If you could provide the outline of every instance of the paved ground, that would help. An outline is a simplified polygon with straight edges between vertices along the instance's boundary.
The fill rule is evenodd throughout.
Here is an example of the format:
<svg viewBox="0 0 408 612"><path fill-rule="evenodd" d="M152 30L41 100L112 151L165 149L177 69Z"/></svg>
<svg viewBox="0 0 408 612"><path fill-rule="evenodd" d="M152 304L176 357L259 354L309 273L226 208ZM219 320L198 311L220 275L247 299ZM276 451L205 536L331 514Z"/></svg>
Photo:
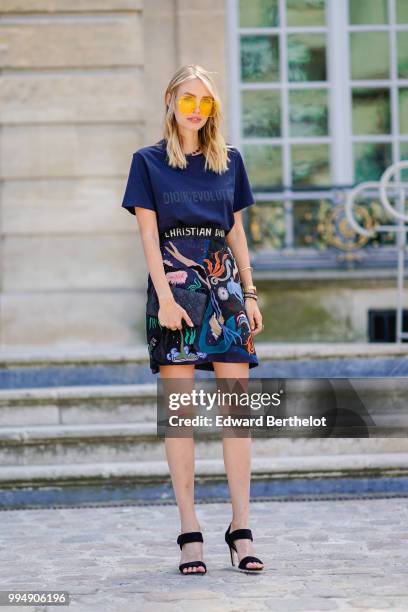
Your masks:
<svg viewBox="0 0 408 612"><path fill-rule="evenodd" d="M261 575L247 575L231 569L228 549L222 537L230 519L229 504L201 504L197 506L199 519L203 527L208 574L204 576L181 576L178 571L178 517L176 506L140 506L12 511L0 511L0 547L1 589L65 589L71 592L71 605L67 607L37 607L36 610L65 610L84 612L191 612L227 612L351 610L408 610L408 499L393 499L291 502L252 502L252 525L257 553L265 562L266 568ZM1 607L2 610L35 610L27 607Z"/></svg>

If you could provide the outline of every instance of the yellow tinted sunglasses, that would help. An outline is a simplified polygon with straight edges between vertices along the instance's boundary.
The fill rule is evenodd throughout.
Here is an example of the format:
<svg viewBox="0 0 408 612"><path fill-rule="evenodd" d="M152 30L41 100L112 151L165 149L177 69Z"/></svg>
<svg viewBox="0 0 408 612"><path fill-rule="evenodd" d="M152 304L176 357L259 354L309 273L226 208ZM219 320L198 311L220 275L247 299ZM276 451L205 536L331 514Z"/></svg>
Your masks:
<svg viewBox="0 0 408 612"><path fill-rule="evenodd" d="M184 94L179 98L177 102L179 111L185 115L189 115L193 114L197 106L197 96L188 94ZM216 101L211 97L207 96L201 98L199 108L201 115L208 117L212 117L216 114L218 109L218 105Z"/></svg>

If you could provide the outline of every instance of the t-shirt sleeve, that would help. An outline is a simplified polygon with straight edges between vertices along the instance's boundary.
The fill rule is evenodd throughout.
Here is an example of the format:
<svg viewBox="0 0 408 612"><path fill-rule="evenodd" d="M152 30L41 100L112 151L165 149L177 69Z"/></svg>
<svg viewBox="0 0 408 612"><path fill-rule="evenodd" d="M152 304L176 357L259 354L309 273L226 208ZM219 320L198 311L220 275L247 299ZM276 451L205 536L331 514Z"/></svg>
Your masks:
<svg viewBox="0 0 408 612"><path fill-rule="evenodd" d="M236 149L235 183L234 198L233 211L236 212L252 205L256 203L251 188L247 174L242 157L238 149Z"/></svg>
<svg viewBox="0 0 408 612"><path fill-rule="evenodd" d="M137 150L133 155L126 187L122 203L122 207L126 208L131 214L135 215L135 206L145 208L156 211L154 194L147 168L146 163L142 155Z"/></svg>

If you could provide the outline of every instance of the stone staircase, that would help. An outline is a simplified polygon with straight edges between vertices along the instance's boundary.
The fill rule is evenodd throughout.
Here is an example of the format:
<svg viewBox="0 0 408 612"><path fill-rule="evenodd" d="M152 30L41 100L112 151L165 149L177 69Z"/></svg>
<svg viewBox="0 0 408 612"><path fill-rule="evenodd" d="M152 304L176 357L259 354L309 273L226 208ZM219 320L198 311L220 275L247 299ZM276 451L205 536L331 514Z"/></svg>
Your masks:
<svg viewBox="0 0 408 612"><path fill-rule="evenodd" d="M4 493L17 490L36 489L129 485L134 487L171 486L163 440L156 436L156 391L157 377L152 377L147 366L145 349L92 351L23 351L3 352L0 356L0 490ZM396 413L385 416L395 424L393 437L320 439L316 438L253 438L252 481L279 482L288 479L351 478L377 476L408 476L408 438L398 436L398 427L406 427L408 419L406 376L401 376L391 389ZM256 377L289 375L302 362L307 363L309 374L337 361L339 375L345 375L350 369L360 373L374 354L372 346L361 347L341 345L289 346L260 346L263 370L256 373ZM196 440L196 473L198 482L210 484L226 482L220 434ZM404 373L408 362L403 346L376 346L376 373L381 366L377 359L382 358L384 371ZM307 404L310 398L304 390L299 396L299 408ZM207 378L213 375L200 372L197 377ZM360 369L354 365L356 359L362 360Z"/></svg>
<svg viewBox="0 0 408 612"><path fill-rule="evenodd" d="M38 488L76 486L85 487L126 482L134 486L171 485L163 440L156 436L156 379L142 383L117 382L117 378L137 379L137 371L146 366L141 355L127 356L103 352L79 356L74 354L39 356L3 355L0 370L3 376L3 388L0 392L0 490L7 491L31 487ZM408 476L408 438L398 436L398 428L392 437L319 439L315 438L253 438L252 474L255 481L278 481L283 479L336 477ZM226 482L220 434L196 440L196 473L200 483ZM395 415L385 415L394 421L396 428L408 425L406 378L402 377L393 384ZM95 384L95 371L100 376L102 366L114 368L104 371L104 384ZM304 393L299 395L299 406L310 400ZM40 380L44 386L23 386ZM63 384L68 379L77 384Z"/></svg>

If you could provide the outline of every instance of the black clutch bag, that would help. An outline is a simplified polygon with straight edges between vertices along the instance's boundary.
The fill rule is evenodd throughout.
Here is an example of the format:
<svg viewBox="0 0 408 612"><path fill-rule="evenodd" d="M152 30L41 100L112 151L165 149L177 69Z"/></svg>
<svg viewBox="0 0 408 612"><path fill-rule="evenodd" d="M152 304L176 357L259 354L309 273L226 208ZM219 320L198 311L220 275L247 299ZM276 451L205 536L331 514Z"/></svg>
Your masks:
<svg viewBox="0 0 408 612"><path fill-rule="evenodd" d="M175 301L183 308L184 308L195 326L199 326L202 323L207 303L207 293L196 291L191 291L175 285L170 285ZM146 314L150 316L158 316L159 302L156 291L152 283L148 286L148 295L146 309Z"/></svg>

